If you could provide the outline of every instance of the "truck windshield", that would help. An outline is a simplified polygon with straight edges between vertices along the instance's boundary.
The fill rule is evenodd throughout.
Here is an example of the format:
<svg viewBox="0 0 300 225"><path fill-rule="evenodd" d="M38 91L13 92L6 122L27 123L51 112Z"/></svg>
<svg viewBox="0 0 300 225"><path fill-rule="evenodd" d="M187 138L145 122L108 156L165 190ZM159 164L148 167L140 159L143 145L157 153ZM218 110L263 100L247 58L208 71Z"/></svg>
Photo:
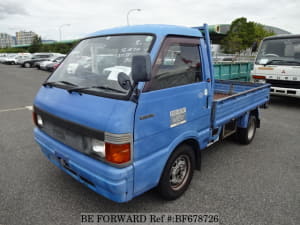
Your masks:
<svg viewBox="0 0 300 225"><path fill-rule="evenodd" d="M131 73L131 66L132 56L148 53L152 44L154 37L150 35L120 35L116 36L104 36L87 39L80 42L57 69L47 81L47 83L52 83L63 81L71 83L76 87L76 91L85 92L92 94L108 97L120 97L120 95L127 96L130 90L126 90L119 85L118 80L118 75L121 73L127 75L130 82L132 82Z"/></svg>
<svg viewBox="0 0 300 225"><path fill-rule="evenodd" d="M256 64L260 64L279 65L290 65L294 66L296 65L300 65L300 37L296 38L292 38L272 39L263 41L263 42L258 53L256 60Z"/></svg>

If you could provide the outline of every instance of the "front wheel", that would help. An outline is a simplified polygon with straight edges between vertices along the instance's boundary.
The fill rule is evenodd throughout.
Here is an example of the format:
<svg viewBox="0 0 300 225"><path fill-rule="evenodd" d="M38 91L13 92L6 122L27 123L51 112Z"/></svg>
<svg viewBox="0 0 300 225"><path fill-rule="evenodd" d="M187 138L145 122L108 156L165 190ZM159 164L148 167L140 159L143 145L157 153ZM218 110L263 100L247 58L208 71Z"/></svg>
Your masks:
<svg viewBox="0 0 300 225"><path fill-rule="evenodd" d="M31 64L29 63L25 63L24 66L26 68L30 68L31 66Z"/></svg>
<svg viewBox="0 0 300 225"><path fill-rule="evenodd" d="M173 200L181 196L185 192L189 185L192 179L195 166L195 155L192 147L188 145L184 144L176 149L168 160L162 175L158 186L158 190L162 197L169 200Z"/></svg>
<svg viewBox="0 0 300 225"><path fill-rule="evenodd" d="M248 122L247 128L238 128L237 132L237 136L238 140L241 144L250 144L254 138L256 131L256 117L254 115L250 115Z"/></svg>

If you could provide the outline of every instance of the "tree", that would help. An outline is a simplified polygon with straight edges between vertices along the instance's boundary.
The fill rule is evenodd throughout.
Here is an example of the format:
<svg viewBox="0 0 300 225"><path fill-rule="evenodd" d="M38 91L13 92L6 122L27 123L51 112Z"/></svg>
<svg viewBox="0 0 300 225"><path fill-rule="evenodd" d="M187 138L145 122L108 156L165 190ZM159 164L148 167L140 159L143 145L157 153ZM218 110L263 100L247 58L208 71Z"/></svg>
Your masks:
<svg viewBox="0 0 300 225"><path fill-rule="evenodd" d="M274 32L266 30L264 28L262 25L251 21L247 22L247 19L243 17L237 19L232 22L229 30L226 37L222 40L221 45L225 53L234 53L238 52L239 53L242 51L252 47L254 42L258 44L264 37L274 35Z"/></svg>
<svg viewBox="0 0 300 225"><path fill-rule="evenodd" d="M255 31L255 40L259 42L264 38L268 36L271 36L276 34L272 31L264 29L263 25L262 25L258 23L254 23Z"/></svg>
<svg viewBox="0 0 300 225"><path fill-rule="evenodd" d="M36 35L37 36L34 36L33 40L31 44L31 45L28 50L29 50L30 54L31 53L39 52L41 50L42 46L42 40L40 36Z"/></svg>

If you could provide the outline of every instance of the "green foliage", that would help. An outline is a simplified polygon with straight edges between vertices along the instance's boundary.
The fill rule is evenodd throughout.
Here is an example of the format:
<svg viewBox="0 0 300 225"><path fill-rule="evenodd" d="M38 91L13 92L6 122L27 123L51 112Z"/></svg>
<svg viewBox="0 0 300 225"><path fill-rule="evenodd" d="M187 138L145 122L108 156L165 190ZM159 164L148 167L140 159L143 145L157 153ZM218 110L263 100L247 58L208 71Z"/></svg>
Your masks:
<svg viewBox="0 0 300 225"><path fill-rule="evenodd" d="M72 48L79 42L77 41L70 43L56 43L48 44L44 44L41 49L41 52L56 52L60 53L65 54L69 53Z"/></svg>
<svg viewBox="0 0 300 225"><path fill-rule="evenodd" d="M0 53L17 53L28 52L28 50L23 48L2 48L1 50L0 48Z"/></svg>
<svg viewBox="0 0 300 225"><path fill-rule="evenodd" d="M66 54L80 41L76 41L69 43L54 43L48 44L50 43L44 44L40 43L39 40L36 40L35 43L34 43L28 47L20 48L14 47L16 48L4 48L0 49L0 53L10 53L29 52L33 53L38 52L55 52L59 53Z"/></svg>
<svg viewBox="0 0 300 225"><path fill-rule="evenodd" d="M29 50L30 54L31 53L39 52L42 47L42 41L41 37L36 35L33 39L32 43L28 50Z"/></svg>
<svg viewBox="0 0 300 225"><path fill-rule="evenodd" d="M255 30L255 37L257 42L260 42L263 38L274 35L276 34L272 31L271 31L264 29L264 27L260 24L256 23L254 24Z"/></svg>
<svg viewBox="0 0 300 225"><path fill-rule="evenodd" d="M221 45L225 53L233 53L240 52L249 48L256 42L256 43L260 42L263 38L269 36L274 35L274 32L271 32L264 29L262 25L251 21L247 22L247 18L242 17L235 20L231 23L230 29L226 37L222 40Z"/></svg>

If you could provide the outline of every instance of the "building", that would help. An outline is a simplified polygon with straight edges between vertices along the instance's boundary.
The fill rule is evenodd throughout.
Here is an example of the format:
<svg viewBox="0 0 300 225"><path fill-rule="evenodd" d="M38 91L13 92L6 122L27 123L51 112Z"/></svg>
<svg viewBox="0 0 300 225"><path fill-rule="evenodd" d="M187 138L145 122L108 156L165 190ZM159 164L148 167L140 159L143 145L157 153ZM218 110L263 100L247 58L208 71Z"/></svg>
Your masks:
<svg viewBox="0 0 300 225"><path fill-rule="evenodd" d="M25 45L29 44L30 45L32 43L33 39L37 34L31 31L18 31L20 32L16 32L16 44L19 45Z"/></svg>
<svg viewBox="0 0 300 225"><path fill-rule="evenodd" d="M4 33L0 33L0 48L4 48L13 46L14 44L15 46L15 41L14 37L8 34Z"/></svg>

